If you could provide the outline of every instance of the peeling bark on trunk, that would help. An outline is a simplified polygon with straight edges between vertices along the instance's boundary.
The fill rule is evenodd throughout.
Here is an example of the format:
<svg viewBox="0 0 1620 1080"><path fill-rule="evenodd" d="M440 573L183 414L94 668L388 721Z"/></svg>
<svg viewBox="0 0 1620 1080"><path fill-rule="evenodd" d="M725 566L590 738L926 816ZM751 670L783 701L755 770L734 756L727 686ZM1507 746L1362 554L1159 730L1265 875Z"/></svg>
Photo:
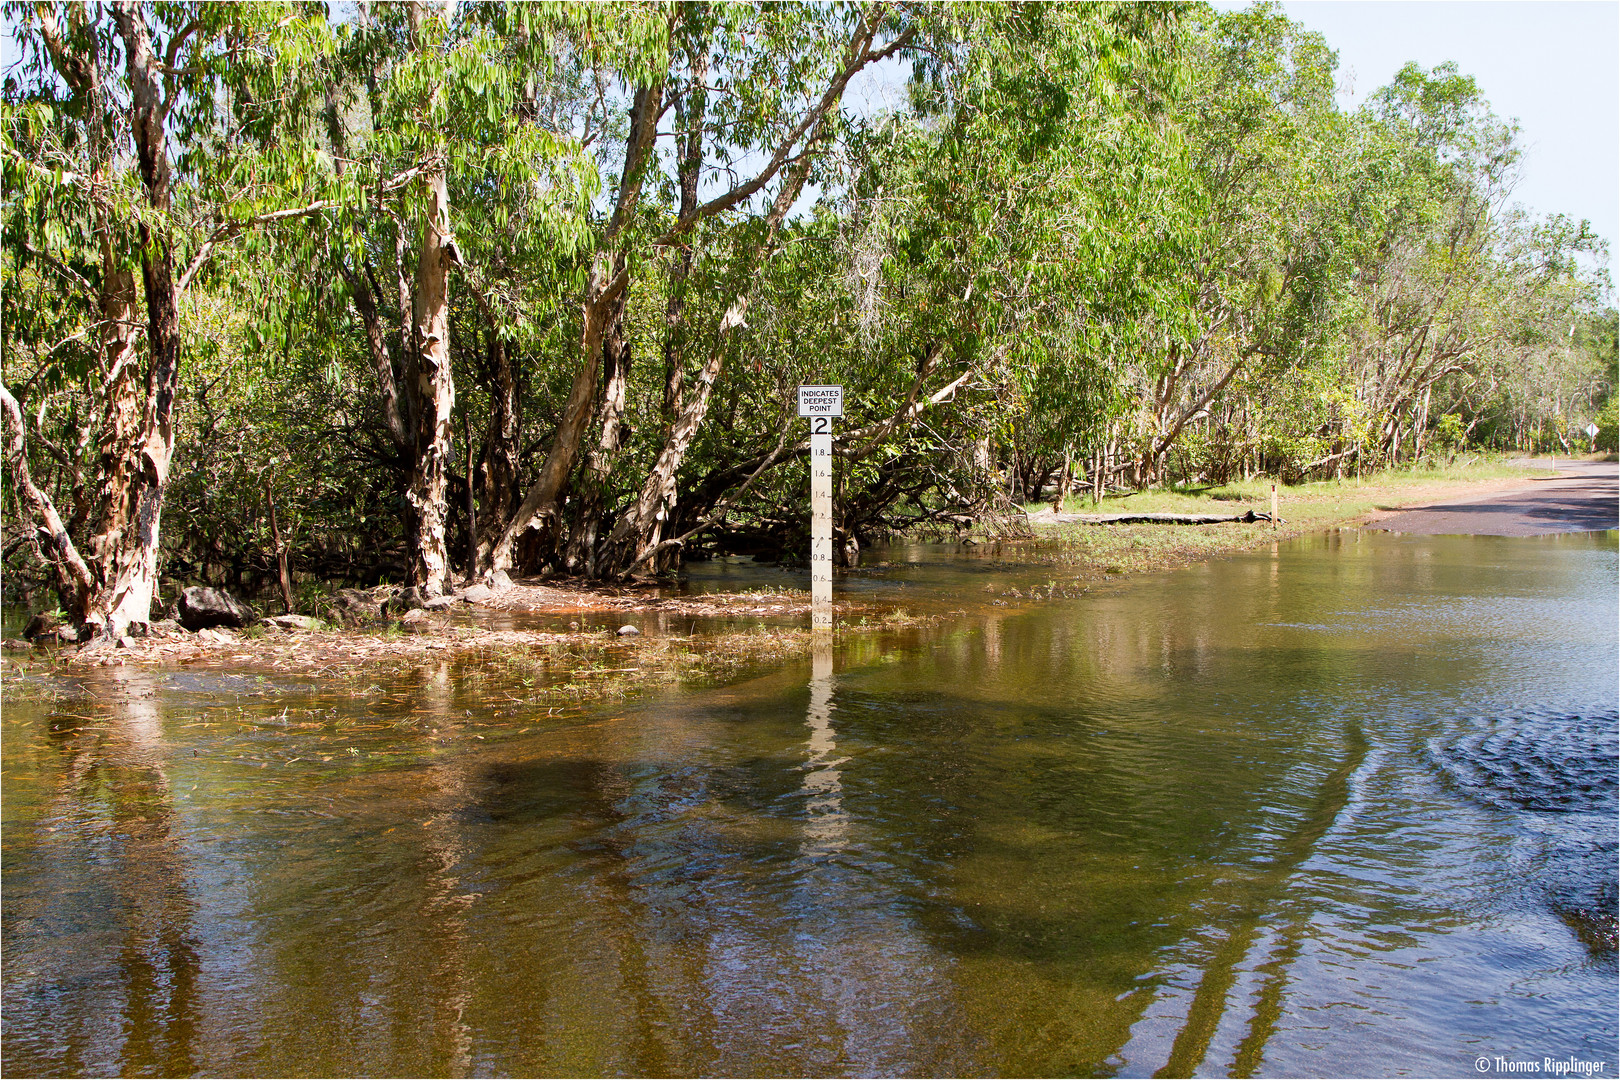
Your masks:
<svg viewBox="0 0 1620 1080"><path fill-rule="evenodd" d="M667 527L671 527L677 510L674 472L662 475L667 466L665 458L684 416L686 320L685 293L694 259L695 242L689 238L681 247L672 268L666 312L666 334L664 346L665 376L663 403L665 453L661 455L647 486L659 485L661 504L649 526L645 526L627 566L621 551L618 569L622 573L646 561L646 571L657 575L677 565L680 550L672 547L657 552L656 557L647 560L648 551L656 551ZM699 210L698 189L703 159L703 126L706 115L707 42L695 52L689 93L682 102L678 122L686 126L686 138L678 173L680 196L679 218L686 221ZM636 512L640 515L642 499L637 499ZM718 369L709 376L710 389Z"/></svg>
<svg viewBox="0 0 1620 1080"><path fill-rule="evenodd" d="M139 315L135 275L119 264L109 242L104 240L102 302L103 334L100 342L105 370L95 503L98 513L87 544L97 583L96 596L85 612L85 619L102 627L107 633L120 633L129 621L147 622L156 573L155 552L143 552L139 537L142 491L147 475L142 453L147 442L145 406L136 339Z"/></svg>
<svg viewBox="0 0 1620 1080"><path fill-rule="evenodd" d="M407 530L412 583L429 597L446 593L450 576L446 492L455 395L449 353L449 268L457 258L449 221L449 206L443 163L425 175L427 210L417 268L413 307L412 346L406 369L414 400L414 451L411 477L406 494L408 510Z"/></svg>
<svg viewBox="0 0 1620 1080"><path fill-rule="evenodd" d="M626 404L628 379L632 358L631 350L623 331L624 298L622 294L615 304L613 318L604 337L602 358L605 374L604 394L597 417L601 433L596 447L589 456L579 486L576 516L565 563L570 570L594 577L597 569L598 532L603 516L606 485L625 433L623 420Z"/></svg>
<svg viewBox="0 0 1620 1080"><path fill-rule="evenodd" d="M154 51L141 6L131 0L120 0L112 9L126 57L130 95L130 117L138 165L151 217L141 217L138 234L149 361L144 388L138 384L132 338L118 333L134 321L133 279L114 261L109 237L103 255L110 273L103 285L103 313L118 316L108 322L108 388L100 446L103 474L98 491L102 512L90 544L95 581L84 619L93 634L117 637L132 623L147 623L157 582L157 549L163 499L174 441L173 412L179 361L178 293L174 281L172 248L163 222L170 208L170 172L164 127L167 109L162 92L162 65Z"/></svg>

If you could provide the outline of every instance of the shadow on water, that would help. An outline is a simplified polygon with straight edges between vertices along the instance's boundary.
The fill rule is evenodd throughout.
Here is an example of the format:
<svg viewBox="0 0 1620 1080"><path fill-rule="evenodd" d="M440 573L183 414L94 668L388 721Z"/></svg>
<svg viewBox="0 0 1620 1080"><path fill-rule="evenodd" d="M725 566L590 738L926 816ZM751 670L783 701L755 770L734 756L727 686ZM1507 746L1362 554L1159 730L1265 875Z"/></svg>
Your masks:
<svg viewBox="0 0 1620 1080"><path fill-rule="evenodd" d="M1615 1043L1613 942L1617 579L1613 537L1505 539L1333 534L1038 603L1060 570L906 548L850 587L908 609L960 615L892 631L846 636L731 683L602 706L560 705L518 661L475 669L434 662L322 680L114 669L7 703L3 722L4 1068L12 1074L1124 1075L1451 1074L1471 1070L1477 1052L1600 1059Z"/></svg>

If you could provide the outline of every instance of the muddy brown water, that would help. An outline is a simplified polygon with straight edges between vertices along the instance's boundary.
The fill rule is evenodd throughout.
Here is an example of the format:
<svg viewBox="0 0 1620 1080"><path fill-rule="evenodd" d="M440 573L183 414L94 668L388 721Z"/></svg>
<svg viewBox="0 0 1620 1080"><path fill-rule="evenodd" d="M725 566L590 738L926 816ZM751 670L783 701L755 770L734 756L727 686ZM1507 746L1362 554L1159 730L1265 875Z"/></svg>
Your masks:
<svg viewBox="0 0 1620 1080"><path fill-rule="evenodd" d="M1014 553L895 549L840 584L850 594L941 618L899 630L846 635L820 655L788 655L737 680L595 707L534 696L544 676L516 661L481 667L434 663L352 677L266 678L212 669L105 669L7 691L3 727L3 1070L9 1075L1477 1075L1475 1060L1615 1059L1616 533L1520 539L1342 532L1155 575L1082 586L1060 564L1028 566ZM728 562L693 568L693 589L794 583L782 572Z"/></svg>

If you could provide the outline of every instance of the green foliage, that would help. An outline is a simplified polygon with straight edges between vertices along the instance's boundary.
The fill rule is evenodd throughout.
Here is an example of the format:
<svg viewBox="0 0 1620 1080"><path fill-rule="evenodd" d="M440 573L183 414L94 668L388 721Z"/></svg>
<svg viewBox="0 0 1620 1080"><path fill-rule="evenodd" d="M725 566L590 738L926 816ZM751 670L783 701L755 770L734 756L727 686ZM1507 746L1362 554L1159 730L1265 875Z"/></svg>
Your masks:
<svg viewBox="0 0 1620 1080"><path fill-rule="evenodd" d="M1620 448L1617 444L1617 431L1620 431L1620 415L1616 415L1620 407L1620 401L1611 396L1608 401L1592 420L1598 428L1598 432L1593 441L1594 450L1612 453Z"/></svg>
<svg viewBox="0 0 1620 1080"><path fill-rule="evenodd" d="M538 532L557 550L573 536L605 536L634 501L670 440L669 386L691 388L718 355L712 401L678 470L670 530L689 529L722 506L730 537L706 542L793 554L807 477L790 398L802 381L846 386L840 501L850 536L986 513L1058 476L1110 486L1329 476L1471 447L1576 450L1590 418L1614 446L1617 332L1603 243L1584 222L1504 211L1520 146L1473 81L1453 65L1405 69L1352 114L1336 101L1334 51L1271 3L1226 13L1191 4L504 4L450 5L162 4L147 8L161 42L183 42L172 77L175 209L154 222L126 156L127 118L64 84L35 4L7 6L21 50L2 97L4 377L29 415L29 463L83 535L92 507L103 385L99 298L107 276L136 266L139 223L166 230L186 278L181 403L164 538L167 572L257 591L273 579L278 530L300 581L402 579L405 457L385 415L379 360L361 306L373 303L384 368L402 384L413 377L411 305L426 172L443 168L460 265L451 278L450 349L457 395L448 515L464 552L470 486L480 532L509 516L541 469L582 364L583 310L594 271L623 271L624 414L611 428L600 384L561 514ZM56 5L60 35L118 97L124 77L114 34L89 6ZM864 112L840 99L852 42L866 25L891 57L858 78L906 82L903 102ZM625 175L633 103L648 93L662 102L652 151L638 176ZM699 214L685 205L680 184L689 148L697 148ZM8 585L32 580L27 543L7 549ZM581 462L610 438L587 505ZM495 470L501 422L511 424L512 476ZM769 211L785 191L795 206L778 226Z"/></svg>

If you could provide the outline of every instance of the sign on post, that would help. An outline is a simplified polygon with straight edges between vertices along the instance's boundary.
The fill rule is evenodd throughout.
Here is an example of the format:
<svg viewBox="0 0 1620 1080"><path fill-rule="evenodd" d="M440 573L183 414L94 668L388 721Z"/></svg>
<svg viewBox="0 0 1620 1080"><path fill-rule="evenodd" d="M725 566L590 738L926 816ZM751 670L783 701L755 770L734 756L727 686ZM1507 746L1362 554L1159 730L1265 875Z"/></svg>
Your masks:
<svg viewBox="0 0 1620 1080"><path fill-rule="evenodd" d="M832 623L832 418L843 415L843 387L830 385L801 385L798 390L798 415L810 419L811 537L812 630L829 630Z"/></svg>

